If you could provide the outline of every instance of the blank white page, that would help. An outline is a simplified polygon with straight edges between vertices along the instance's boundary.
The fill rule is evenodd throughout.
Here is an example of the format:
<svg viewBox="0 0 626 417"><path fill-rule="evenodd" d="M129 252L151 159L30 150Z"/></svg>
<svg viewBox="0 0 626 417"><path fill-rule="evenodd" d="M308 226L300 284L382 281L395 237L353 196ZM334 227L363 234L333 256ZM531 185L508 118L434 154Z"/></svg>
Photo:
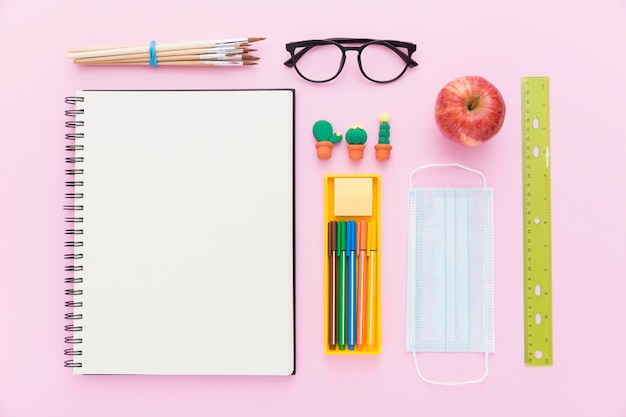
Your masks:
<svg viewBox="0 0 626 417"><path fill-rule="evenodd" d="M76 237L85 245L74 250L84 256L75 263L83 265L83 283L74 286L84 293L75 299L84 305L74 310L84 317L74 323L84 328L80 334L82 355L74 360L83 364L74 372L85 374L220 374L287 375L295 373L294 306L294 90L221 90L217 91L79 91L77 95L85 99L75 107L85 112L75 118L85 124L75 130L85 137L76 141L85 148L75 154L85 159L75 167L85 169L78 179L84 182L81 199L84 235Z"/></svg>

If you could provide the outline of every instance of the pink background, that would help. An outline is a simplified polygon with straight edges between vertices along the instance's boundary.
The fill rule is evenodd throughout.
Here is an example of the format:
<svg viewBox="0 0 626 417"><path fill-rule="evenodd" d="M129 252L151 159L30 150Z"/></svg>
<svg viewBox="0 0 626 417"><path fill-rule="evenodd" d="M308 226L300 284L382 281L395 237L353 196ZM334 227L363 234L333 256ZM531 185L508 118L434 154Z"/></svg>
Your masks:
<svg viewBox="0 0 626 417"><path fill-rule="evenodd" d="M293 415L584 416L626 416L626 302L626 227L624 181L624 120L626 116L626 4L625 0L425 1L391 0L382 2L349 0L208 2L195 0L111 1L62 0L57 2L7 0L0 3L0 40L3 58L0 67L0 179L2 198L0 221L0 416L266 416ZM63 198L64 97L79 89L194 89L295 87L297 106L297 376L288 377L75 376L64 367ZM482 170L495 190L496 353L490 357L491 374L483 384L451 388L426 385L417 378L410 353L405 353L406 243L406 192L410 170L427 162L460 162ZM382 177L382 304L383 352L380 356L338 357L323 354L323 175L327 173L380 173ZM520 78L531 74L551 77L554 335L554 367L528 368L523 363ZM362 78L352 55L339 79L324 85L309 84L281 64L287 57L285 42L339 36L397 39L416 42L419 66L391 85L375 85ZM64 57L67 49L98 45L238 37L263 35L268 39L258 44L261 65L246 69L78 67ZM434 98L441 87L455 76L480 74L498 86L507 104L507 118L499 135L486 145L471 150L447 141L437 131L433 117ZM330 161L317 160L310 128L317 119L328 119L340 132L357 123L371 133L364 161L349 162L345 147L339 147ZM470 376L480 372L481 356L427 356L422 360L424 371L432 377ZM380 112L391 113L392 160L376 162L373 152Z"/></svg>

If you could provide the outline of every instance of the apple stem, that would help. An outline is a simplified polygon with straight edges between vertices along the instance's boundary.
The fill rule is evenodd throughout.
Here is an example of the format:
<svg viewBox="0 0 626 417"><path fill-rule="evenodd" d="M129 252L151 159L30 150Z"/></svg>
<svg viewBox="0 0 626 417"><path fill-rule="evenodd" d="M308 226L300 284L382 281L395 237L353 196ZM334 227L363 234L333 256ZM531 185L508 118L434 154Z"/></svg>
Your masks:
<svg viewBox="0 0 626 417"><path fill-rule="evenodd" d="M472 99L467 105L467 109L470 111L474 110L474 109L477 105L480 97L479 95L475 95Z"/></svg>

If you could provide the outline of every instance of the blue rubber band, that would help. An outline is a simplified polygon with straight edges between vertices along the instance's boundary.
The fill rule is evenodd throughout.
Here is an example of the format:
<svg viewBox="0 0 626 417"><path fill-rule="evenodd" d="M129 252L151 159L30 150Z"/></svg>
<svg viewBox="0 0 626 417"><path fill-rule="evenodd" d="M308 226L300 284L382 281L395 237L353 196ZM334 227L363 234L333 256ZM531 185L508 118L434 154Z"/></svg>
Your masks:
<svg viewBox="0 0 626 417"><path fill-rule="evenodd" d="M154 67L158 66L158 64L156 52L156 44L154 40L150 42L149 53L149 62L150 66Z"/></svg>

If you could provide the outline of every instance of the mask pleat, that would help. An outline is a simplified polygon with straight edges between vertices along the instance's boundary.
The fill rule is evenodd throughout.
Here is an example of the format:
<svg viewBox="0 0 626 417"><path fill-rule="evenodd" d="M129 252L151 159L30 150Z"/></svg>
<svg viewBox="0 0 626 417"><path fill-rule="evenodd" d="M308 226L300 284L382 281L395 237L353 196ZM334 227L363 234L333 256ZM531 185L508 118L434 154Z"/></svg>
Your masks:
<svg viewBox="0 0 626 417"><path fill-rule="evenodd" d="M493 351L493 212L492 188L426 188L410 190L409 195L409 240L409 267L407 337L407 351L439 351L458 352Z"/></svg>

